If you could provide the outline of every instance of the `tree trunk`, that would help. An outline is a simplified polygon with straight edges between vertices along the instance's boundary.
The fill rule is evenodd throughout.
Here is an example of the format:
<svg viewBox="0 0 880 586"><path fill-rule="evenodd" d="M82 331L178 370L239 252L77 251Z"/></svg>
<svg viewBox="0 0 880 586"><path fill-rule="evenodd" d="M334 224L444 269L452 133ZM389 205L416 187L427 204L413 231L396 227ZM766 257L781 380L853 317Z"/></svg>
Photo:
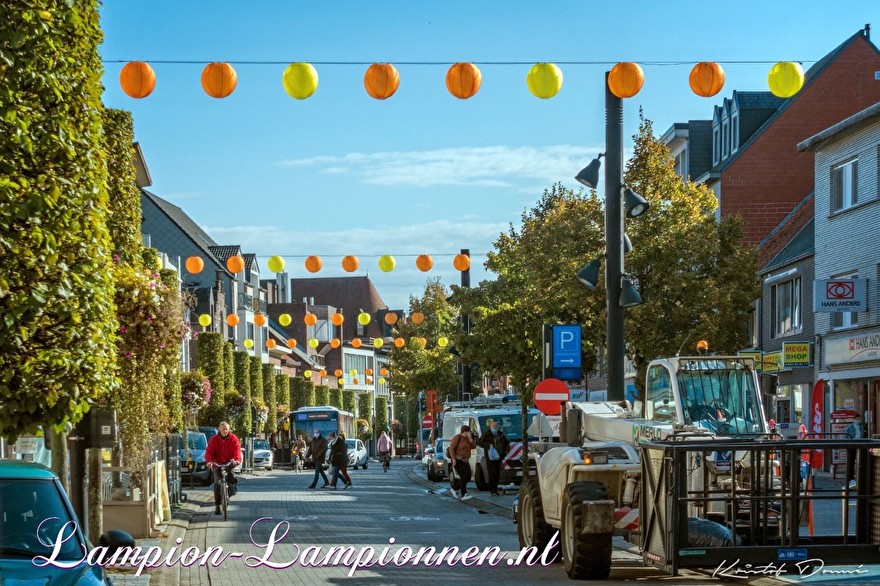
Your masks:
<svg viewBox="0 0 880 586"><path fill-rule="evenodd" d="M52 465L52 469L58 477L66 493L69 494L70 490L69 479L69 468L67 438L66 432L57 433L51 426L46 426L46 434L49 436Z"/></svg>
<svg viewBox="0 0 880 586"><path fill-rule="evenodd" d="M96 543L98 538L103 532L103 497L102 458L102 451L96 448L87 450L87 458L88 480L89 478L87 499L88 505L88 535L89 539L92 543Z"/></svg>

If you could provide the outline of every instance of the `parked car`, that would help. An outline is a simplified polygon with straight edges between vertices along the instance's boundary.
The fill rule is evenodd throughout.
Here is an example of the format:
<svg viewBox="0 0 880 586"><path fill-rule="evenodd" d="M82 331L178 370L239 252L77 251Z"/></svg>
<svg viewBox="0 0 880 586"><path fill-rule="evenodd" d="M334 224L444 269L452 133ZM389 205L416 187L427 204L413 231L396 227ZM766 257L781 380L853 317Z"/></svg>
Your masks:
<svg viewBox="0 0 880 586"><path fill-rule="evenodd" d="M272 470L274 462L273 456L273 452L267 440L258 439L254 439L253 445L254 451L254 457L253 462L254 468L262 468L266 470Z"/></svg>
<svg viewBox="0 0 880 586"><path fill-rule="evenodd" d="M7 584L67 584L90 585L110 584L101 565L90 565L84 556L90 547L59 479L51 470L39 464L17 460L0 460L0 582ZM59 531L69 521L77 521L74 531L65 530L65 539L61 542L55 559L75 564L77 560L82 560L72 568L61 568L48 564L39 568L33 561L35 556L52 557ZM108 546L108 560L119 547L135 547L135 541L130 535L121 531L110 530L100 536L99 543Z"/></svg>
<svg viewBox="0 0 880 586"><path fill-rule="evenodd" d="M205 433L189 430L185 432L184 444L180 453L181 471L181 480L184 482L199 482L205 485L211 484L213 481L211 471L206 465L205 454L207 447L207 439Z"/></svg>
<svg viewBox="0 0 880 586"><path fill-rule="evenodd" d="M447 465L445 453L446 446L444 440L441 438L435 441L430 462L427 465L427 479L434 481L441 481L447 477Z"/></svg>
<svg viewBox="0 0 880 586"><path fill-rule="evenodd" d="M346 439L346 446L348 451L349 465L354 469L358 469L359 466L367 470L369 456L362 440L358 439Z"/></svg>
<svg viewBox="0 0 880 586"><path fill-rule="evenodd" d="M434 453L434 446L429 446L425 448L423 457L421 458L423 466L427 469L430 463L433 459Z"/></svg>

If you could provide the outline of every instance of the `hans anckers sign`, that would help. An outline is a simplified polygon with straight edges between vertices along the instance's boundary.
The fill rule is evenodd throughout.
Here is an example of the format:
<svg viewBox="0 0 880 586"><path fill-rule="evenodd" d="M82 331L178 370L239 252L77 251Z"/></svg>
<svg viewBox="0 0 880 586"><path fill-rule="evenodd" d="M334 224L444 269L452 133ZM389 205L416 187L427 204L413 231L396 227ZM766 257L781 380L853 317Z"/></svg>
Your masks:
<svg viewBox="0 0 880 586"><path fill-rule="evenodd" d="M814 312L867 312L867 279L842 279L840 280L814 280Z"/></svg>

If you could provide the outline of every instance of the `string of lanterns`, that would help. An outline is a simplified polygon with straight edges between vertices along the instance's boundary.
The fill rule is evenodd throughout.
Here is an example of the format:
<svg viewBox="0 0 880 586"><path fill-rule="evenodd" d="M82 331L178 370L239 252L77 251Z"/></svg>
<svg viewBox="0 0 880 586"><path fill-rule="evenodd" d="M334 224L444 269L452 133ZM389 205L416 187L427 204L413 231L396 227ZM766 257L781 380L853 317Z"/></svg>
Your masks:
<svg viewBox="0 0 880 586"><path fill-rule="evenodd" d="M302 62L288 64L281 77L282 85L286 93L294 99L303 100L313 96L319 86L319 75L313 64ZM445 80L447 89L451 95L462 100L474 97L481 87L482 73L475 63L459 62L451 65L447 71ZM150 95L156 87L156 74L150 65L143 61L130 61L120 71L120 84L123 91L132 98L141 99ZM535 63L525 76L526 85L530 93L539 99L549 99L558 94L563 84L562 70L554 63ZM217 99L228 97L236 89L238 78L234 67L228 62L211 62L204 67L201 77L201 85L206 94ZM400 74L391 63L373 63L366 70L363 81L365 90L369 96L379 100L388 99L396 93L400 84ZM768 87L776 97L787 98L796 94L804 84L804 71L798 62L778 62L772 66L768 74ZM726 75L718 62L698 62L691 70L688 81L692 91L700 97L714 97L723 87ZM610 89L617 97L626 98L636 95L645 81L641 66L633 62L622 62L612 66L608 81Z"/></svg>
<svg viewBox="0 0 880 586"><path fill-rule="evenodd" d="M233 255L226 260L226 267L233 275L245 270L245 259L239 255ZM205 264L203 259L198 256L190 256L185 261L185 267L190 274L199 274L204 268ZM304 267L309 273L316 273L321 271L323 267L323 261L320 256L310 255L305 258ZM391 255L381 255L378 259L378 268L384 272L392 272L398 264L395 257ZM458 254L453 258L453 269L463 272L468 270L471 265L470 255ZM416 256L415 265L421 272L428 272L433 268L434 264L433 258L426 254ZM279 273L285 270L286 262L284 258L276 255L269 258L267 262L267 267L271 272ZM342 258L341 265L345 272L355 272L360 266L360 261L357 256L347 255Z"/></svg>

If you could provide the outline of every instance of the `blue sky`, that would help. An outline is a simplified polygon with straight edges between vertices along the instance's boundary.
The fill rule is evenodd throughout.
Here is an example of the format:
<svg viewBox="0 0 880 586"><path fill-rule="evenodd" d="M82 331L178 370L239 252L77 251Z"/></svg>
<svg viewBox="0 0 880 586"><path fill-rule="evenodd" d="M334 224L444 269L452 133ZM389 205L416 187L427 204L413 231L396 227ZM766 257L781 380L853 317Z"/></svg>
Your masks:
<svg viewBox="0 0 880 586"><path fill-rule="evenodd" d="M292 276L307 276L302 260L311 253L323 256L324 268L317 276L342 276L341 255L356 254L386 302L393 308L407 308L410 295L421 295L427 277L439 276L446 285L459 282L451 259L463 247L473 251L472 284L488 277L481 267L493 241L556 181L577 188L574 175L604 148L604 73L617 61L642 61L646 81L640 94L624 103L624 133L628 151L637 128L639 107L661 135L673 122L711 118L713 107L735 90L766 91L766 75L774 61L802 61L804 70L866 24L874 22L880 39L880 5L869 1L801 2L599 2L579 1L431 2L395 1L353 2L129 0L105 2L102 11L105 105L133 112L135 129L153 178L151 191L181 207L221 244L239 244L265 261L269 255L283 255ZM129 60L150 60L158 78L154 94L140 101L127 97L118 86L119 69ZM287 62L313 62L321 78L316 93L306 101L289 98L280 83ZM384 102L367 96L362 75L371 62L394 62L401 76L399 92ZM238 87L229 98L209 98L200 87L201 70L210 61L229 61L237 69ZM565 77L561 92L544 101L529 94L524 81L531 64L546 61L558 63ZM457 61L476 62L482 73L482 88L472 99L460 100L446 92L445 77L448 66ZM720 61L727 75L724 89L713 98L696 97L686 83L692 65L699 61ZM423 274L414 267L415 254L433 254L435 269ZM377 257L394 254L398 267L389 274L378 270ZM263 65L240 63L248 61L281 62Z"/></svg>

